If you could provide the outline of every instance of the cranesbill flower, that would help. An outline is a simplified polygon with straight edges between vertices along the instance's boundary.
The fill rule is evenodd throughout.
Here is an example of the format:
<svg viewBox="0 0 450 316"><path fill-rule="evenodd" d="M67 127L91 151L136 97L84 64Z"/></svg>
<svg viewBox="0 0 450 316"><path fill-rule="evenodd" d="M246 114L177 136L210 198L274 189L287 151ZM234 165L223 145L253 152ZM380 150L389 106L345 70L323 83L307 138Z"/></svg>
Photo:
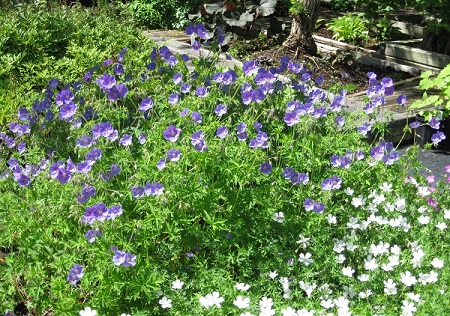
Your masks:
<svg viewBox="0 0 450 316"><path fill-rule="evenodd" d="M265 163L261 164L260 168L259 168L262 173L265 174L270 174L272 170L272 165L269 163Z"/></svg>
<svg viewBox="0 0 450 316"><path fill-rule="evenodd" d="M421 124L418 122L413 122L409 124L409 127L413 129L415 129L419 127L420 127Z"/></svg>
<svg viewBox="0 0 450 316"><path fill-rule="evenodd" d="M147 140L147 135L144 133L140 133L139 137L138 135L138 140L141 145L145 144Z"/></svg>
<svg viewBox="0 0 450 316"><path fill-rule="evenodd" d="M357 127L358 132L362 135L367 135L367 133L371 130L372 126L370 123L367 122L365 123L364 124Z"/></svg>
<svg viewBox="0 0 450 316"><path fill-rule="evenodd" d="M119 141L119 144L123 146L128 146L132 145L132 136L128 134L124 134Z"/></svg>
<svg viewBox="0 0 450 316"><path fill-rule="evenodd" d="M287 65L288 70L296 74L298 74L303 70L303 66L300 64L296 62L288 62Z"/></svg>
<svg viewBox="0 0 450 316"><path fill-rule="evenodd" d="M71 102L66 103L62 106L61 107L59 113L60 120L63 120L68 121L72 119L76 112L77 108L77 107L74 103L70 101Z"/></svg>
<svg viewBox="0 0 450 316"><path fill-rule="evenodd" d="M93 164L102 157L102 153L101 149L97 148L94 148L86 154L85 161L90 162L88 163Z"/></svg>
<svg viewBox="0 0 450 316"><path fill-rule="evenodd" d="M226 115L227 109L226 105L220 104L218 104L215 109L214 111L216 115L220 117L224 115L225 113Z"/></svg>
<svg viewBox="0 0 450 316"><path fill-rule="evenodd" d="M306 185L309 181L309 177L307 174L303 173L297 173L293 172L295 173L290 177L291 183L292 185L301 184Z"/></svg>
<svg viewBox="0 0 450 316"><path fill-rule="evenodd" d="M175 73L172 78L174 83L178 85L182 83L183 79L182 74L179 73Z"/></svg>
<svg viewBox="0 0 450 316"><path fill-rule="evenodd" d="M257 61L253 60L249 61L245 61L242 68L243 71L246 76L250 76L256 74L257 74L259 67L257 63Z"/></svg>
<svg viewBox="0 0 450 316"><path fill-rule="evenodd" d="M248 135L246 131L239 133L237 133L237 137L239 141L244 141L246 140Z"/></svg>
<svg viewBox="0 0 450 316"><path fill-rule="evenodd" d="M161 159L157 162L156 166L158 170L161 170L165 168L166 166L166 161L165 159Z"/></svg>
<svg viewBox="0 0 450 316"><path fill-rule="evenodd" d="M207 87L203 86L201 86L196 89L196 95L200 97L206 97L209 93Z"/></svg>
<svg viewBox="0 0 450 316"><path fill-rule="evenodd" d="M225 126L221 126L219 127L218 127L216 132L216 136L223 139L224 138L228 135L228 128Z"/></svg>
<svg viewBox="0 0 450 316"><path fill-rule="evenodd" d="M198 41L196 40L192 42L192 48L197 51L198 50L201 48L201 43Z"/></svg>
<svg viewBox="0 0 450 316"><path fill-rule="evenodd" d="M157 196L162 195L163 192L165 188L164 187L161 183L157 182L153 183L146 183L145 190L144 188L145 194L146 195L152 195Z"/></svg>
<svg viewBox="0 0 450 316"><path fill-rule="evenodd" d="M181 129L178 128L172 125L171 125L167 127L167 128L163 133L164 138L169 141L172 142L176 142L178 139L181 132Z"/></svg>
<svg viewBox="0 0 450 316"><path fill-rule="evenodd" d="M23 154L26 150L26 144L24 142L20 142L17 146L17 151L18 149L19 154Z"/></svg>
<svg viewBox="0 0 450 316"><path fill-rule="evenodd" d="M176 105L178 103L179 99L179 94L175 92L176 93L174 93L170 95L169 95L168 99L168 103L172 105Z"/></svg>
<svg viewBox="0 0 450 316"><path fill-rule="evenodd" d="M443 140L447 138L446 137L444 133L439 131L435 133L434 133L431 138L431 141L436 145Z"/></svg>
<svg viewBox="0 0 450 316"><path fill-rule="evenodd" d="M198 111L193 111L191 115L192 119L194 123L201 123L202 121L202 117L201 113L197 112Z"/></svg>
<svg viewBox="0 0 450 316"><path fill-rule="evenodd" d="M253 100L253 96L252 91L244 91L241 96L243 103L246 105L250 104Z"/></svg>
<svg viewBox="0 0 450 316"><path fill-rule="evenodd" d="M57 95L55 99L55 101L58 106L62 106L63 104L67 104L73 101L74 97L74 95L72 91L68 89L63 89L65 90L61 90Z"/></svg>
<svg viewBox="0 0 450 316"><path fill-rule="evenodd" d="M402 106L406 103L407 99L405 95L404 94L400 94L396 99L397 104Z"/></svg>
<svg viewBox="0 0 450 316"><path fill-rule="evenodd" d="M181 92L185 94L189 93L190 89L191 89L191 85L187 83L183 84L181 88Z"/></svg>
<svg viewBox="0 0 450 316"><path fill-rule="evenodd" d="M172 308L172 300L167 298L168 297L163 297L163 298L159 300L159 305L160 303L161 308L165 309Z"/></svg>
<svg viewBox="0 0 450 316"><path fill-rule="evenodd" d="M97 312L96 310L92 310L90 307L86 307L85 309L80 311L79 314L81 316L97 316Z"/></svg>
<svg viewBox="0 0 450 316"><path fill-rule="evenodd" d="M285 167L283 170L282 175L285 179L291 179L296 173L293 168L289 167Z"/></svg>
<svg viewBox="0 0 450 316"><path fill-rule="evenodd" d="M265 98L265 96L261 89L254 89L256 90L252 90L251 94L252 98L252 101L257 103L261 103Z"/></svg>
<svg viewBox="0 0 450 316"><path fill-rule="evenodd" d="M31 116L30 112L25 108L24 107L20 107L18 111L18 119L22 121L26 121L30 120Z"/></svg>
<svg viewBox="0 0 450 316"><path fill-rule="evenodd" d="M68 182L71 178L71 173L65 168L64 164L57 164L56 162L51 165L49 169L51 178L56 179L62 184L64 184Z"/></svg>
<svg viewBox="0 0 450 316"><path fill-rule="evenodd" d="M93 187L88 185L84 185L82 189L81 194L78 198L78 203L82 204L86 202L92 197L96 194L96 189Z"/></svg>
<svg viewBox="0 0 450 316"><path fill-rule="evenodd" d="M115 76L114 75L110 75L106 73L96 80L96 81L101 89L104 91L108 91L110 89L115 86L116 82Z"/></svg>
<svg viewBox="0 0 450 316"><path fill-rule="evenodd" d="M92 168L92 164L91 163L86 161L82 161L77 164L77 170L79 173L86 174L90 172Z"/></svg>
<svg viewBox="0 0 450 316"><path fill-rule="evenodd" d="M333 190L338 189L340 188L342 183L342 179L336 176L332 176L334 177L328 178L322 181L322 189L325 190Z"/></svg>
<svg viewBox="0 0 450 316"><path fill-rule="evenodd" d="M434 129L439 130L440 128L440 122L436 117L432 117L432 118L429 123L430 127Z"/></svg>
<svg viewBox="0 0 450 316"><path fill-rule="evenodd" d="M152 108L154 104L152 99L150 98L144 98L141 102L139 109L140 112L144 112L147 111Z"/></svg>
<svg viewBox="0 0 450 316"><path fill-rule="evenodd" d="M93 230L91 229L86 232L85 237L89 243L91 243L95 242L96 238L102 235L101 231L98 229Z"/></svg>
<svg viewBox="0 0 450 316"><path fill-rule="evenodd" d="M132 196L135 198L139 198L144 197L145 193L144 188L140 186L134 186L131 190Z"/></svg>
<svg viewBox="0 0 450 316"><path fill-rule="evenodd" d="M314 208L314 201L309 198L306 198L303 204L304 207L306 211L312 211Z"/></svg>
<svg viewBox="0 0 450 316"><path fill-rule="evenodd" d="M172 162L175 162L179 160L181 156L181 151L180 151L176 149L171 148L167 153L167 159Z"/></svg>

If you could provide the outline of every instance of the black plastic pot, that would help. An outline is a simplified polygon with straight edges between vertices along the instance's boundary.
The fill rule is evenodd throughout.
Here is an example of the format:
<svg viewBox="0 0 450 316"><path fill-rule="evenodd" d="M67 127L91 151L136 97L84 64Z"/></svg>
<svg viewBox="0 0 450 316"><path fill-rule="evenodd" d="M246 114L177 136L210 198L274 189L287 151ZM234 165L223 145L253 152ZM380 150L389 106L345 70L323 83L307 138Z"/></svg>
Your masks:
<svg viewBox="0 0 450 316"><path fill-rule="evenodd" d="M446 135L446 139L445 139L439 143L437 148L443 150L450 150L450 117L443 120L441 120L440 129L438 130L431 128L427 123L424 117L420 115L415 116L416 121L422 125L415 129L414 141L418 144L420 148L423 148L426 143L432 143L431 136L438 131L442 132Z"/></svg>

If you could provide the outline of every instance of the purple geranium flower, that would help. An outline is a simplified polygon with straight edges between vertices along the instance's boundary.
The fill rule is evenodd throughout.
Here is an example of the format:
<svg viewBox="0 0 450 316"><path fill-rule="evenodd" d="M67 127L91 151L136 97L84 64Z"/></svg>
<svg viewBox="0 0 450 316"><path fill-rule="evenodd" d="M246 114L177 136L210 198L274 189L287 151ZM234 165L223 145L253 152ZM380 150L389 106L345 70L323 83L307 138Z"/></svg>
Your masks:
<svg viewBox="0 0 450 316"><path fill-rule="evenodd" d="M181 117L185 117L188 113L189 112L189 108L185 108L184 110L180 112L179 116Z"/></svg>
<svg viewBox="0 0 450 316"><path fill-rule="evenodd" d="M147 137L145 133L140 133L139 137L138 135L138 140L141 145L145 144L147 140Z"/></svg>
<svg viewBox="0 0 450 316"><path fill-rule="evenodd" d="M367 123L362 123L364 124L357 127L358 132L362 135L367 135L367 133L371 130L372 126L370 123L366 122Z"/></svg>
<svg viewBox="0 0 450 316"><path fill-rule="evenodd" d="M128 146L132 145L132 136L128 134L124 134L119 141L119 144L123 146Z"/></svg>
<svg viewBox="0 0 450 316"><path fill-rule="evenodd" d="M224 138L228 135L228 128L225 126L221 126L219 127L218 127L216 132L216 136L223 139Z"/></svg>
<svg viewBox="0 0 450 316"><path fill-rule="evenodd" d="M296 125L299 121L299 118L297 113L295 112L287 112L284 117L284 121L288 126L292 126Z"/></svg>
<svg viewBox="0 0 450 316"><path fill-rule="evenodd" d="M241 97L244 104L246 105L250 104L253 100L253 96L252 91L243 91Z"/></svg>
<svg viewBox="0 0 450 316"><path fill-rule="evenodd" d="M221 117L223 115L227 113L227 109L226 105L220 104L218 104L215 109L214 111L217 116Z"/></svg>
<svg viewBox="0 0 450 316"><path fill-rule="evenodd" d="M307 174L303 173L298 173L294 172L294 173L290 178L291 183L292 185L301 184L306 185L309 181L309 177Z"/></svg>
<svg viewBox="0 0 450 316"><path fill-rule="evenodd" d="M119 63L115 63L113 66L113 68L114 72L118 75L122 75L125 71L124 67L123 65Z"/></svg>
<svg viewBox="0 0 450 316"><path fill-rule="evenodd" d="M418 122L413 122L409 124L409 127L413 129L415 129L419 127L420 127L421 124Z"/></svg>
<svg viewBox="0 0 450 316"><path fill-rule="evenodd" d="M163 133L164 138L168 141L172 142L176 142L178 139L181 132L181 129L178 128L172 125L170 125Z"/></svg>
<svg viewBox="0 0 450 316"><path fill-rule="evenodd" d="M116 82L115 76L114 75L110 75L106 73L96 80L96 81L101 89L104 91L108 91L110 89L115 86Z"/></svg>
<svg viewBox="0 0 450 316"><path fill-rule="evenodd" d="M206 97L208 94L209 93L207 87L203 86L201 86L196 89L196 95L200 97Z"/></svg>
<svg viewBox="0 0 450 316"><path fill-rule="evenodd" d="M174 94L169 95L168 99L168 103L172 105L176 105L178 103L180 95L179 94L175 92L176 93L172 93Z"/></svg>
<svg viewBox="0 0 450 316"><path fill-rule="evenodd" d="M257 62L258 61L252 60L250 61L245 61L242 68L243 71L246 76L250 76L256 74L257 74L259 68Z"/></svg>
<svg viewBox="0 0 450 316"><path fill-rule="evenodd" d="M334 177L328 178L322 181L322 189L325 190L333 190L340 189L342 183L342 179L336 176L332 176Z"/></svg>
<svg viewBox="0 0 450 316"><path fill-rule="evenodd" d="M145 195L144 188L139 186L135 186L131 189L132 195L135 198L140 198L144 196Z"/></svg>
<svg viewBox="0 0 450 316"><path fill-rule="evenodd" d="M65 90L61 90L57 95L55 101L58 106L62 106L63 104L67 104L73 101L74 97L74 95L72 91L68 89L63 89Z"/></svg>
<svg viewBox="0 0 450 316"><path fill-rule="evenodd" d="M117 266L122 265L125 261L125 259L126 253L122 251L116 249L112 251L114 251L114 255L112 259L114 264Z"/></svg>
<svg viewBox="0 0 450 316"><path fill-rule="evenodd" d="M96 238L102 235L101 231L99 229L91 230L91 229L86 232L85 237L89 243L91 243L95 242Z"/></svg>
<svg viewBox="0 0 450 316"><path fill-rule="evenodd" d="M187 83L186 83L184 84L183 84L181 88L181 92L185 94L188 93L189 93L190 89L191 89L191 85Z"/></svg>
<svg viewBox="0 0 450 316"><path fill-rule="evenodd" d="M147 111L152 108L154 104L152 99L150 98L144 98L141 102L139 109L140 112L144 112Z"/></svg>
<svg viewBox="0 0 450 316"><path fill-rule="evenodd" d="M182 83L183 79L182 74L178 73L175 73L172 78L174 82L174 83L178 85Z"/></svg>
<svg viewBox="0 0 450 316"><path fill-rule="evenodd" d="M166 166L166 161L165 159L161 159L157 162L156 166L158 170L161 170L165 168Z"/></svg>
<svg viewBox="0 0 450 316"><path fill-rule="evenodd" d="M197 112L198 111L193 111L191 115L192 119L194 123L201 123L202 121L202 117L201 113Z"/></svg>
<svg viewBox="0 0 450 316"><path fill-rule="evenodd" d="M60 119L60 120L64 120L68 121L72 119L76 112L77 108L77 107L74 103L70 101L70 102L63 105L60 109L59 115Z"/></svg>
<svg viewBox="0 0 450 316"><path fill-rule="evenodd" d="M432 142L436 145L443 140L446 139L446 135L442 132L438 131L439 132L434 133L431 138Z"/></svg>
<svg viewBox="0 0 450 316"><path fill-rule="evenodd" d="M92 168L92 164L89 162L85 161L83 162L79 162L77 165L77 170L79 173L86 174L90 172Z"/></svg>
<svg viewBox="0 0 450 316"><path fill-rule="evenodd" d="M192 48L197 51L198 50L201 48L201 43L198 41L196 40L192 42Z"/></svg>
<svg viewBox="0 0 450 316"><path fill-rule="evenodd" d="M181 151L176 149L172 149L174 148L170 149L169 150L167 153L167 159L172 162L175 162L179 160L181 156Z"/></svg>
<svg viewBox="0 0 450 316"><path fill-rule="evenodd" d="M434 129L439 130L440 128L440 123L439 119L435 118L437 117L432 117L429 123L430 127Z"/></svg>
<svg viewBox="0 0 450 316"><path fill-rule="evenodd" d="M259 169L260 169L260 171L264 174L270 174L272 170L272 165L269 163L262 163Z"/></svg>

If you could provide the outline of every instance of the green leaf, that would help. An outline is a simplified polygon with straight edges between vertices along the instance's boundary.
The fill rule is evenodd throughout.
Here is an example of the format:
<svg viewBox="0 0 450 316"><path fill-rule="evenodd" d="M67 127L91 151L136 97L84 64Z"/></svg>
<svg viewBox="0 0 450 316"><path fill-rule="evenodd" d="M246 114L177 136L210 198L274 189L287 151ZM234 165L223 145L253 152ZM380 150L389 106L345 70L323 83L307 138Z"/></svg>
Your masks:
<svg viewBox="0 0 450 316"><path fill-rule="evenodd" d="M427 90L431 88L436 85L435 84L434 81L426 78L425 78L420 81L419 88L422 90Z"/></svg>

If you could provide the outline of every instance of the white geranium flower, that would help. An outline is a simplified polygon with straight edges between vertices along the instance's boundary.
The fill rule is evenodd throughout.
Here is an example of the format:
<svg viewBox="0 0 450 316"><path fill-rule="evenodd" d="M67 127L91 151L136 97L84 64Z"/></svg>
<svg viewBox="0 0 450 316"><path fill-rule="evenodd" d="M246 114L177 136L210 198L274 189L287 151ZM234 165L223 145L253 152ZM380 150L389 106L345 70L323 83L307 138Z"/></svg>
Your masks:
<svg viewBox="0 0 450 316"><path fill-rule="evenodd" d="M97 311L95 310L93 310L89 307L85 307L85 309L80 311L79 314L81 316L95 316L97 315Z"/></svg>
<svg viewBox="0 0 450 316"><path fill-rule="evenodd" d="M233 300L233 305L234 305L240 309L246 308L250 306L250 298L245 298L240 295L239 296L238 295L234 301Z"/></svg>
<svg viewBox="0 0 450 316"><path fill-rule="evenodd" d="M434 268L438 269L442 269L444 264L445 263L441 260L435 257L431 262L431 264Z"/></svg>
<svg viewBox="0 0 450 316"><path fill-rule="evenodd" d="M166 309L172 308L172 300L167 298L168 297L163 297L163 298L159 300L159 305L160 303L161 308Z"/></svg>
<svg viewBox="0 0 450 316"><path fill-rule="evenodd" d="M306 254L301 253L299 256L298 262L299 261L301 263L305 264L307 266L312 263L313 263L313 259L310 257L313 256L309 253L306 253Z"/></svg>
<svg viewBox="0 0 450 316"><path fill-rule="evenodd" d="M178 279L172 282L172 289L179 290L181 290L183 288L184 284L184 282Z"/></svg>
<svg viewBox="0 0 450 316"><path fill-rule="evenodd" d="M251 286L245 283L237 283L235 286L236 289L241 291L245 291L249 290Z"/></svg>

